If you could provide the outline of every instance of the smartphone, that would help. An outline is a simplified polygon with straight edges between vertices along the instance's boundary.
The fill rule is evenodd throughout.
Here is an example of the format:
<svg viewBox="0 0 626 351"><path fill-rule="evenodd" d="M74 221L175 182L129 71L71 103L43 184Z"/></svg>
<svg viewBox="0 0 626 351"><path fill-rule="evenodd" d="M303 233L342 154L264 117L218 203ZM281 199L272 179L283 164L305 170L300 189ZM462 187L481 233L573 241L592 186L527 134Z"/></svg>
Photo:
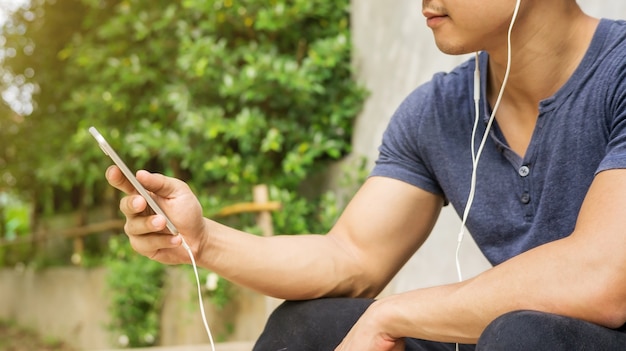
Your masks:
<svg viewBox="0 0 626 351"><path fill-rule="evenodd" d="M111 158L113 162L117 165L124 175L130 182L138 192L146 201L148 205L155 213L163 216L166 220L166 227L168 228L172 235L177 235L179 232L164 212L158 205L143 186L139 182L131 171L108 143L104 137L100 134L96 128L92 126L88 130L98 143L103 152Z"/></svg>

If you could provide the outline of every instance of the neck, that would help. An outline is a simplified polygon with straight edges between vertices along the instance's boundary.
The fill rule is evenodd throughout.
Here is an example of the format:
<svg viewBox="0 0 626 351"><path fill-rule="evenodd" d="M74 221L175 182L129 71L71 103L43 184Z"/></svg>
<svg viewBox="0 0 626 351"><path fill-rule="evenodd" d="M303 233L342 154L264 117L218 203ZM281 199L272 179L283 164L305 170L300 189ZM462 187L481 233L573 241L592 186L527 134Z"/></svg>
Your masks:
<svg viewBox="0 0 626 351"><path fill-rule="evenodd" d="M594 35L598 20L585 15L574 1L540 0L528 0L522 3L531 5L521 8L514 27L511 40L512 44L511 69L496 116L497 124L511 148L521 156L525 155L535 127L538 115L539 102L553 95L571 76L584 56ZM492 50L487 49L490 58L489 62L487 95L492 108L501 89L507 66L507 46L501 45Z"/></svg>
<svg viewBox="0 0 626 351"><path fill-rule="evenodd" d="M598 20L584 14L574 1L535 1L531 7L521 8L512 33L512 53L511 68L502 103L509 105L509 109L536 110L539 101L553 95L570 77L582 59L592 39ZM502 84L507 66L507 47L502 45L492 50L487 49L490 56L488 95L493 106Z"/></svg>

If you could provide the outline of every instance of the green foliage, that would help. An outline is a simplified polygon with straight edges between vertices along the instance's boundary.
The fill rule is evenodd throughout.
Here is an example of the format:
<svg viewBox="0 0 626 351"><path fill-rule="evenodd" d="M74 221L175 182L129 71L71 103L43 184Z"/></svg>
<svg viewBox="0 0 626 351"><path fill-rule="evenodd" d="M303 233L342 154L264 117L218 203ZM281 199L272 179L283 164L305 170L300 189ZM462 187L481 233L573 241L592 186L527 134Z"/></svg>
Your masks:
<svg viewBox="0 0 626 351"><path fill-rule="evenodd" d="M29 205L21 201L11 194L0 192L0 239L9 242L19 239L30 233L30 216L31 210ZM27 242L20 244L15 244L9 247L0 247L0 267L7 265L13 265L25 261L31 250Z"/></svg>
<svg viewBox="0 0 626 351"><path fill-rule="evenodd" d="M112 321L110 327L121 346L137 347L154 345L158 341L160 313L162 304L165 266L135 253L130 248L127 241L115 237L110 240L110 258L106 265L108 269L107 281L108 291L111 298L110 312Z"/></svg>
<svg viewBox="0 0 626 351"><path fill-rule="evenodd" d="M85 0L79 3L57 5L43 4L46 20L61 11L83 14L81 22L71 36L64 31L48 46L43 44L43 35L52 31L41 18L27 38L37 43L33 56L23 55L4 64L4 71L35 70L31 81L41 89L34 99L39 108L19 122L3 117L16 132L7 141L14 157L1 157L8 164L25 154L38 165L35 182L43 187L70 189L78 185L98 188L102 182L102 170L107 162L86 132L88 125L97 125L135 168L147 168L187 180L199 193L218 198L220 203L239 201L249 193L252 185L265 182L292 191L314 169L349 152L353 120L360 107L365 93L351 80L348 1L225 1L187 0L182 2L135 0L101 2ZM10 168L11 182L25 194L36 190L18 182L28 167ZM14 145L20 138L35 142L16 149ZM33 57L42 54L50 61L41 62ZM18 39L9 43L20 46Z"/></svg>
<svg viewBox="0 0 626 351"><path fill-rule="evenodd" d="M102 173L109 163L86 130L95 124L132 168L156 171L183 179L196 191L208 217L227 204L250 200L253 185L264 183L270 185L272 201L281 201L284 209L274 214L275 232L289 234L326 231L336 219L341 207L332 193L304 197L301 193L313 172L321 173L328 164L349 154L354 120L366 93L353 81L350 63L349 0L180 0L69 0L57 1L33 0L30 8L19 10L2 30L7 49L17 53L2 62L0 89L18 91L24 98L11 109L0 109L0 189L9 187L34 203L34 213L52 213L100 203L106 186ZM148 261L125 252L117 242L112 253L123 257L110 261L113 291L118 291L113 305L115 328L123 328L132 345L140 345L143 335L155 335L161 271ZM232 225L255 232L253 216L240 216ZM215 298L223 300L224 293L217 290Z"/></svg>
<svg viewBox="0 0 626 351"><path fill-rule="evenodd" d="M60 60L57 53L64 48L80 26L85 10L76 0L66 0L53 3L42 0L32 0L32 8L22 8L11 17L0 30L0 39L4 44L0 72L3 78L1 86L4 93L10 92L13 97L9 102L12 109L0 108L0 189L8 188L16 191L19 196L27 200L35 199L36 212L46 207L51 210L58 198L70 199L67 189L72 187L71 181L79 185L87 179L83 176L77 179L49 179L52 170L82 168L81 159L66 153L66 149L72 144L72 136L76 129L76 118L68 117L62 106L76 82L67 79L69 67ZM54 194L56 185L62 183L66 186L65 194Z"/></svg>
<svg viewBox="0 0 626 351"><path fill-rule="evenodd" d="M28 204L21 201L10 194L0 193L0 210L2 214L0 217L2 220L2 233L5 240L13 240L30 232L30 208Z"/></svg>

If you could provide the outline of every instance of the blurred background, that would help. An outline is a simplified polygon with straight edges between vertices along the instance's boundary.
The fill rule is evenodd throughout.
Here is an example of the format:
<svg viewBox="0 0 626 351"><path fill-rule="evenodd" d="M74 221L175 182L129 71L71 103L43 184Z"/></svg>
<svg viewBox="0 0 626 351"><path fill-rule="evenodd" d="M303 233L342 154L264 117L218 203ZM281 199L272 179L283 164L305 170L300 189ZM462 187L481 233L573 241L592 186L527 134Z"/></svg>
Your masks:
<svg viewBox="0 0 626 351"><path fill-rule="evenodd" d="M199 313L193 275L189 266L167 267L134 254L122 232L123 220L117 208L120 194L106 184L103 171L110 164L86 129L96 125L131 168L159 172L186 180L201 200L206 216L258 235L321 233L328 229L371 169L384 128L396 107L410 91L439 71L448 70L467 58L439 54L421 14L421 4L413 0L376 1L366 0L181 0L0 0L0 287L0 350L101 350L117 348L207 344ZM214 336L225 346L244 341L243 350L259 335L268 312L278 303L201 270L203 295ZM446 207L431 237L382 294L388 294L455 280L454 253L459 222L452 210ZM580 1L581 6L598 17L626 18L626 3L620 0ZM490 267L469 238L464 244L461 260L466 278Z"/></svg>

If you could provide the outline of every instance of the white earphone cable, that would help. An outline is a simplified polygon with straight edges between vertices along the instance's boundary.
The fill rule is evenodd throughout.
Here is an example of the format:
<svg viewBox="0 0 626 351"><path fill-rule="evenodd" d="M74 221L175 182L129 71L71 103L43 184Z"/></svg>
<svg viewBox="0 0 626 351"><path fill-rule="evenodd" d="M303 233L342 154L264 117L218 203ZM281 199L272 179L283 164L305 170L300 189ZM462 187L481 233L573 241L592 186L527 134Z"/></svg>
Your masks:
<svg viewBox="0 0 626 351"><path fill-rule="evenodd" d="M470 210L472 206L475 194L478 163L487 139L497 111L499 107L508 79L510 73L511 61L511 35L513 27L519 11L521 0L517 0L513 15L509 26L507 38L507 66L501 87L477 152L475 153L474 139L477 131L478 123L480 116L479 111L480 89L480 78L478 56L476 52L476 58L474 80L474 95L475 109L476 113L471 143L472 159L472 169L470 189L468 200L463 213L461 226L457 240L456 259L457 272L459 281L463 281L459 259L460 247L465 234L465 227Z"/></svg>
<svg viewBox="0 0 626 351"><path fill-rule="evenodd" d="M478 123L480 119L480 65L478 52L476 55L474 72L474 106L475 112L474 127L472 131L471 149L472 155L472 174L470 182L470 189L463 213L463 217L457 240L455 257L456 269L459 281L463 281L463 273L461 269L461 262L460 258L461 248L465 234L465 226L473 202L476 191L476 176L478 169L478 162L482 153L494 120L504 93L504 89L509 78L509 74L511 70L511 34L520 6L521 0L517 0L507 35L507 56L506 69L498 97L492 111L477 152L475 152L474 142L478 128ZM456 351L459 351L459 344L456 342Z"/></svg>
<svg viewBox="0 0 626 351"><path fill-rule="evenodd" d="M455 257L455 261L458 279L459 281L463 280L462 275L462 271L460 263L460 249L465 233L465 225L474 196L475 192L476 172L478 160L480 156L480 151L477 155L475 148L475 144L474 142L478 127L480 118L480 94L481 94L479 53L476 51L475 56L474 85L474 98L475 118L471 136L472 171L471 178L470 192L468 196L468 202L464 210L461 227L458 236Z"/></svg>
<svg viewBox="0 0 626 351"><path fill-rule="evenodd" d="M474 91L475 119L471 137L472 169L470 189L467 202L464 209L460 229L457 240L457 244L455 254L455 261L457 272L458 280L463 281L462 271L460 261L460 252L461 246L465 233L465 227L475 195L478 163L488 136L490 130L501 101L510 72L511 62L511 33L519 11L521 0L517 0L507 34L507 64L502 84L484 133L477 152L475 149L475 138L480 118L480 83L479 54L476 52L474 78ZM456 342L456 351L459 351L459 344Z"/></svg>
<svg viewBox="0 0 626 351"><path fill-rule="evenodd" d="M182 244L183 248L186 250L191 260L192 265L196 279L198 296L201 314L206 333L208 335L212 351L215 351L215 347L213 339L207 320L204 308L201 290L200 280L197 267L193 253L191 249L188 245L185 240L181 234Z"/></svg>

